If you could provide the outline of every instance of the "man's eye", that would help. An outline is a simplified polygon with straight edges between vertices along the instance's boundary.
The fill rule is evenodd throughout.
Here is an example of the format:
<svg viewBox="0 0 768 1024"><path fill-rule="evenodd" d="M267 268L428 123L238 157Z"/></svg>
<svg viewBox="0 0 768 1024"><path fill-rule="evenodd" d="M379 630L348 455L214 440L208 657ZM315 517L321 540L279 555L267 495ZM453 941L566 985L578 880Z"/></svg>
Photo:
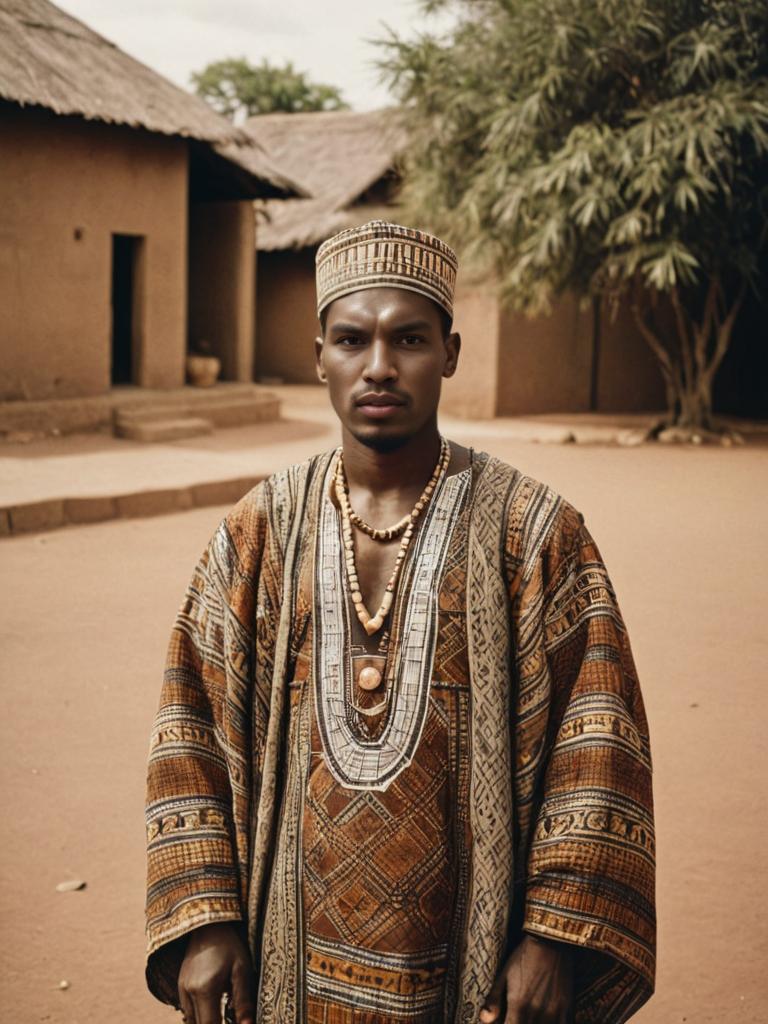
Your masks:
<svg viewBox="0 0 768 1024"><path fill-rule="evenodd" d="M411 346L420 344L423 340L422 336L412 335L403 336L402 341L407 345Z"/></svg>
<svg viewBox="0 0 768 1024"><path fill-rule="evenodd" d="M360 343L360 338L356 336L344 336L337 339L337 344L349 346L354 346Z"/></svg>

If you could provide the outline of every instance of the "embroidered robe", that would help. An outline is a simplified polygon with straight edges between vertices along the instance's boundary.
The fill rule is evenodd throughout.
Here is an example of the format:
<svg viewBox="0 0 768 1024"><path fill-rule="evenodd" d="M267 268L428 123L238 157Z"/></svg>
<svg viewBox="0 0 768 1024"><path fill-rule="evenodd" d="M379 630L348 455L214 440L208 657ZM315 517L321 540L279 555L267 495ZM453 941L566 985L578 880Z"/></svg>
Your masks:
<svg viewBox="0 0 768 1024"><path fill-rule="evenodd" d="M452 800L467 837L452 852L452 897L461 913L452 917L449 950L438 968L443 978L436 1021L474 1022L503 960L524 929L578 945L576 1021L605 1024L624 1021L648 998L653 988L655 940L651 767L646 719L624 624L605 567L579 513L553 491L483 453L474 458L461 543L468 693L463 708L467 770ZM316 999L318 950L345 956L313 926L314 897L305 886L312 841L312 795L307 786L311 765L327 753L335 774L343 771L343 745L318 744L319 718L295 675L301 651L302 566L321 572L317 546L328 511L326 489L331 452L275 475L245 496L223 521L196 568L172 635L160 705L151 742L148 785L147 983L158 998L177 1005L176 984L187 932L200 925L220 921L241 922L258 971L258 1021L302 1024ZM416 730L399 771L405 775L431 736ZM332 711L334 694L320 691L315 677L314 699ZM446 594L444 574L433 595ZM325 621L321 641L333 635ZM349 785L366 785L364 773Z"/></svg>

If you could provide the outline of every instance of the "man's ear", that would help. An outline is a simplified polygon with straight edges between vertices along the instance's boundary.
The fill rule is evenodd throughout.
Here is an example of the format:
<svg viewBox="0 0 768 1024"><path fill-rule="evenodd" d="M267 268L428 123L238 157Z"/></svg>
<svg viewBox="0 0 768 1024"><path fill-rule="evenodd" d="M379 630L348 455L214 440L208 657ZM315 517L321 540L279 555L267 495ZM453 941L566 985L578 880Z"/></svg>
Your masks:
<svg viewBox="0 0 768 1024"><path fill-rule="evenodd" d="M445 339L446 353L446 363L443 372L443 377L447 378L453 376L457 368L458 360L461 347L461 335L457 332L453 332Z"/></svg>
<svg viewBox="0 0 768 1024"><path fill-rule="evenodd" d="M326 383L326 378L322 363L323 341L322 337L317 336L314 340L316 363L316 370L318 378L321 383Z"/></svg>

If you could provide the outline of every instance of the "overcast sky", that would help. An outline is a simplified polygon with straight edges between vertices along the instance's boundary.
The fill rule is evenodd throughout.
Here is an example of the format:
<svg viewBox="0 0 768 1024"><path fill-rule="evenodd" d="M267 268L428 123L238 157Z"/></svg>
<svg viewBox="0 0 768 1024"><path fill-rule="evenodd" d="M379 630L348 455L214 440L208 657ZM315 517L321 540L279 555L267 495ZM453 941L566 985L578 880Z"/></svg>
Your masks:
<svg viewBox="0 0 768 1024"><path fill-rule="evenodd" d="M190 88L189 75L217 59L243 56L255 63L264 58L281 64L289 60L315 80L339 87L346 101L354 108L366 111L389 103L387 88L378 81L378 73L372 65L376 57L376 48L366 41L384 36L384 23L406 37L439 25L435 19L421 15L417 0L388 0L384 3L367 0L56 0L57 4L130 54L185 88Z"/></svg>

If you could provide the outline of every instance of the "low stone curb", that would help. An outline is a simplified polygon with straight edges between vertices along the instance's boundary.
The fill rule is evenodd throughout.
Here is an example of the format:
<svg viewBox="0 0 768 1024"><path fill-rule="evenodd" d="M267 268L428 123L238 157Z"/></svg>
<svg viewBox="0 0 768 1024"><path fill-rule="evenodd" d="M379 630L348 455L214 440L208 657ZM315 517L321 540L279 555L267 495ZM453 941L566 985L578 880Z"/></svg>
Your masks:
<svg viewBox="0 0 768 1024"><path fill-rule="evenodd" d="M117 519L149 517L220 504L233 504L266 476L262 474L253 476L194 484L178 488L144 491L119 495L55 499L9 506L0 508L0 537L10 537L24 534L49 531L72 525L85 525Z"/></svg>

